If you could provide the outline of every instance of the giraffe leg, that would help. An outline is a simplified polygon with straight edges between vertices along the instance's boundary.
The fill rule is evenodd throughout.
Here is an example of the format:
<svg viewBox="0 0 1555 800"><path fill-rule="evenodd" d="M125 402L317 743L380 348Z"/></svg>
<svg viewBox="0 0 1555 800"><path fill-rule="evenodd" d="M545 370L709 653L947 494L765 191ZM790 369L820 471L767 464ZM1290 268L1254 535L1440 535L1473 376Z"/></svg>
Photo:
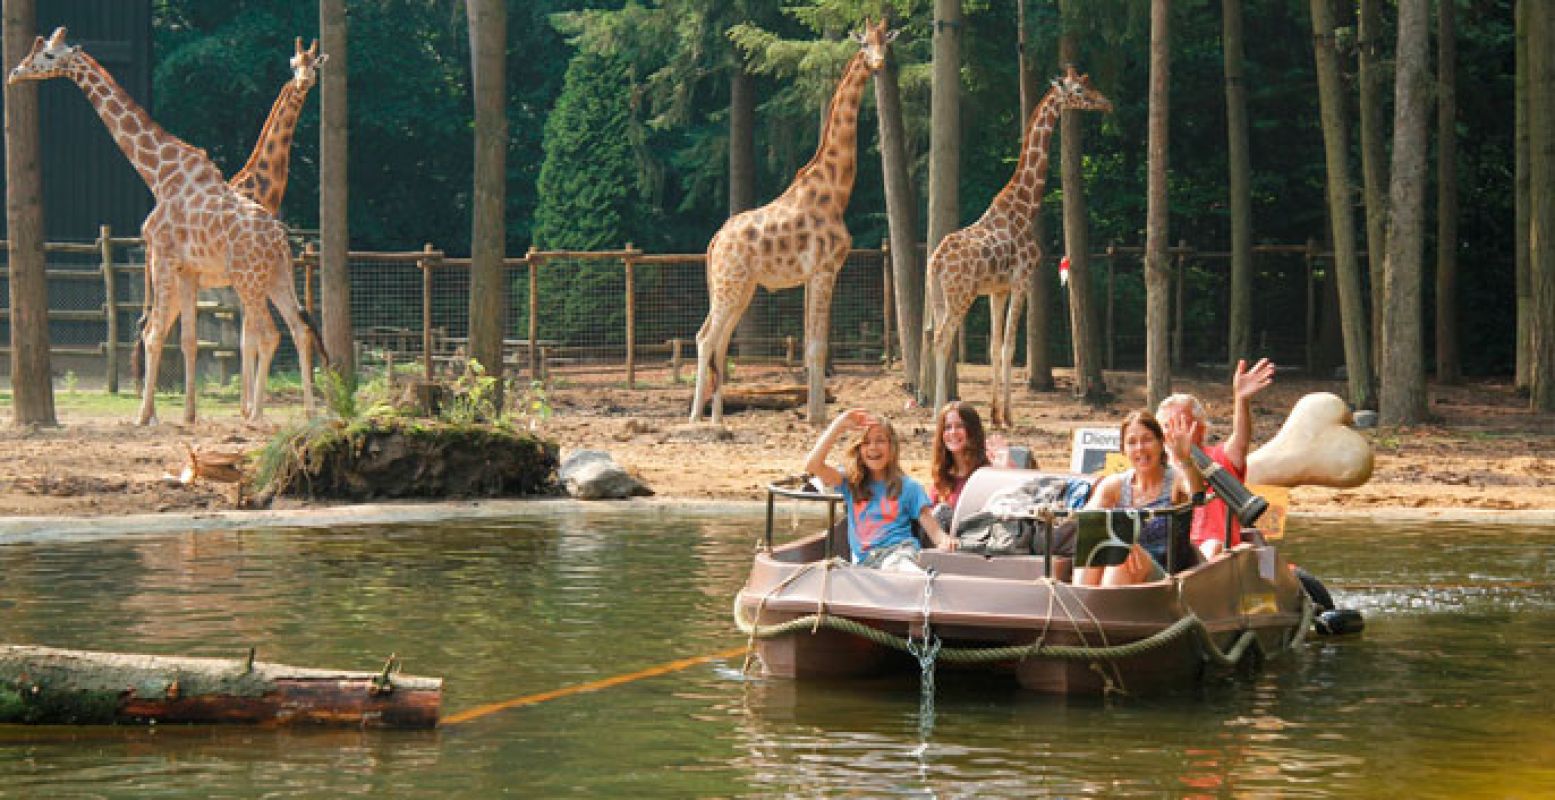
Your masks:
<svg viewBox="0 0 1555 800"><path fill-rule="evenodd" d="M728 344L738 320L748 306L755 287L751 285L743 290L735 292L732 297L726 292L723 300L715 299L697 338L698 362L697 379L690 421L698 421L706 393L711 392L712 401L711 421L716 424L722 423L722 393L726 380L725 369Z"/></svg>
<svg viewBox="0 0 1555 800"><path fill-rule="evenodd" d="M283 280L278 281L272 299L287 325L298 353L301 376L305 415L309 418L316 416L316 408L313 387L312 357L315 346L315 332L303 317L301 306L296 297L288 265L287 274Z"/></svg>
<svg viewBox="0 0 1555 800"><path fill-rule="evenodd" d="M184 424L192 424L196 421L197 391L198 339L197 308L197 284L192 278L179 281L177 294L180 311L180 342L184 363L185 402L184 415Z"/></svg>
<svg viewBox="0 0 1555 800"><path fill-rule="evenodd" d="M824 424L826 417L826 392L825 369L828 354L831 297L836 273L813 275L806 287L805 356L808 384L807 418L810 423L816 426Z"/></svg>
<svg viewBox="0 0 1555 800"><path fill-rule="evenodd" d="M711 354L709 347L710 337L709 333L714 317L714 311L710 310L696 337L697 351L697 364L695 381L689 421L693 423L699 422L705 397L705 390L708 378L708 371Z"/></svg>
<svg viewBox="0 0 1555 800"><path fill-rule="evenodd" d="M249 298L244 304L243 349L252 364L246 379L250 401L249 409L244 418L248 426L257 426L263 423L262 413L269 367L280 340L280 335L270 316L269 304L262 299L257 302Z"/></svg>
<svg viewBox="0 0 1555 800"><path fill-rule="evenodd" d="M271 314L268 302L263 295L252 295L242 298L243 311L246 331L251 318L253 326L249 345L243 352L242 388L243 402L241 413L245 420L259 421L259 416L254 409L256 392L265 392L265 381L258 379L259 375L268 375L268 369L278 349L281 339Z"/></svg>
<svg viewBox="0 0 1555 800"><path fill-rule="evenodd" d="M991 369L992 396L990 416L992 427L1004 427L1006 410L1003 405L1003 390L1002 358L1005 342L1005 322L1008 292L994 292L989 295L990 319L989 362Z"/></svg>
<svg viewBox="0 0 1555 800"><path fill-rule="evenodd" d="M1017 341L1020 330L1020 323L1026 297L1022 284L1017 284L1010 294L1002 360L1004 377L1003 396L1004 424L1013 427L1012 401L1013 367Z"/></svg>
<svg viewBox="0 0 1555 800"><path fill-rule="evenodd" d="M949 401L949 367L954 350L957 336L972 301L968 299L957 298L953 300L947 297L936 316L933 344L933 355L935 362L934 410L937 414Z"/></svg>
<svg viewBox="0 0 1555 800"><path fill-rule="evenodd" d="M153 275L151 288L152 302L141 331L141 340L144 353L144 374L142 403L137 416L136 425L157 424L155 412L155 396L163 344L174 322L178 320L179 310L170 281L167 264L148 252L148 269Z"/></svg>

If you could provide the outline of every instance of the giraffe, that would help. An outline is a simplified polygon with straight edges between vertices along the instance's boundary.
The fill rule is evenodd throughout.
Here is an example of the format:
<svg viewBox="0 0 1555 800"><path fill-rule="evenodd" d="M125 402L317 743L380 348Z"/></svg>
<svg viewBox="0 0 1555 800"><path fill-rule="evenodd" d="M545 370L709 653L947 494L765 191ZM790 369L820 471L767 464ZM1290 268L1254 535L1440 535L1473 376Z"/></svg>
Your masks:
<svg viewBox="0 0 1555 800"><path fill-rule="evenodd" d="M289 62L293 77L284 83L260 132L253 151L242 169L228 180L228 184L244 196L258 203L273 215L278 215L287 185L292 137L306 99L317 80L317 70L327 61L328 55L319 55L317 39L305 50L302 46L302 39L297 37L294 44L295 54Z"/></svg>
<svg viewBox="0 0 1555 800"><path fill-rule="evenodd" d="M317 69L327 61L328 55L318 55L318 43L315 39L307 50L302 47L302 39L298 36L294 42L294 53L289 63L293 77L284 83L260 132L251 155L243 167L228 180L228 184L243 196L253 200L277 219L287 186L290 154L294 131L309 92L317 82ZM264 313L254 321L261 331L259 341L269 347L262 360L269 363L280 340L269 313ZM242 358L240 409L246 416L250 405L251 372L258 367L259 353ZM327 356L322 347L322 337L313 335L327 363ZM199 288L220 288L207 283Z"/></svg>
<svg viewBox="0 0 1555 800"><path fill-rule="evenodd" d="M852 242L843 218L854 185L859 107L867 80L884 65L888 45L895 37L883 20L854 36L862 48L848 63L832 97L814 157L798 171L791 185L770 204L732 216L711 239L706 256L710 310L697 336L697 376L690 416L692 423L699 420L708 387L712 394L712 422L721 423L725 360L731 335L759 285L771 291L802 285L806 287L805 360L808 376L808 419L815 425L823 419L825 404L824 372L833 284Z"/></svg>
<svg viewBox="0 0 1555 800"><path fill-rule="evenodd" d="M318 337L297 300L292 280L291 255L284 226L258 204L229 187L205 153L164 131L122 88L102 66L79 47L65 44L66 28L60 27L46 40L37 36L31 51L9 74L9 83L67 77L77 84L158 202L141 226L147 247L148 311L140 339L145 349L145 388L136 424L145 425L155 421L155 381L164 340L175 320L182 316L181 343L185 359L185 422L195 421L196 298L199 286L233 285L243 306L242 348L245 359L257 352L255 371L244 379L252 400L244 415L250 425L260 422L268 360L259 317L269 315L267 300L273 300L298 343L305 410L313 414L311 355ZM268 326L271 338L278 337L273 324Z"/></svg>
<svg viewBox="0 0 1555 800"><path fill-rule="evenodd" d="M944 236L929 259L936 326L934 333L936 368L935 409L942 408L948 399L947 373L951 349L966 313L978 295L989 294L991 311L990 360L994 367L991 424L1002 427L1011 424L1010 414L1012 365L1019 322L1025 298L1024 288L1041 260L1041 247L1032 232L1032 223L1041 204L1049 163L1049 146L1052 130L1065 108L1111 111L1111 102L1091 86L1088 76L1078 74L1071 65L1064 76L1057 78L1029 118L1021 153L1013 176L977 222Z"/></svg>
<svg viewBox="0 0 1555 800"><path fill-rule="evenodd" d="M261 130L252 152L244 166L227 183L240 194L260 204L269 213L279 218L279 211L287 184L292 137L308 94L317 81L317 69L327 61L328 55L319 55L317 41L304 51L301 38L297 36L289 65L293 75L283 85ZM256 368L258 359L256 352L253 358L246 356L241 360L240 405L241 413L248 415L251 399L252 371ZM258 341L272 345L266 359L272 358L280 338L267 311L253 320L261 331ZM206 276L199 289L221 288L228 285L217 276ZM145 297L154 297L151 276L148 270ZM142 354L137 347L137 365Z"/></svg>

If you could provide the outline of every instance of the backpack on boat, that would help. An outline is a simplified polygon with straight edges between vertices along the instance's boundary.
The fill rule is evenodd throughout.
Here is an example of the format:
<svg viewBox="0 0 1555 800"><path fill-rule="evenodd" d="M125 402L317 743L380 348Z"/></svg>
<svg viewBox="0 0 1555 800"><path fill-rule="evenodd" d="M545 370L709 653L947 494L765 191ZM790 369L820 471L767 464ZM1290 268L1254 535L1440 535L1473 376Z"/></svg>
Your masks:
<svg viewBox="0 0 1555 800"><path fill-rule="evenodd" d="M1047 475L1037 477L1018 486L995 492L978 512L963 519L953 534L957 539L957 551L993 556L1000 555L1029 555L1042 551L1046 537L1041 525L1031 514L1034 508L1058 502L1068 508L1082 507L1092 491L1090 482L1081 478ZM1063 525L1055 536L1055 554L1061 554L1066 537L1072 553L1073 538L1063 536Z"/></svg>

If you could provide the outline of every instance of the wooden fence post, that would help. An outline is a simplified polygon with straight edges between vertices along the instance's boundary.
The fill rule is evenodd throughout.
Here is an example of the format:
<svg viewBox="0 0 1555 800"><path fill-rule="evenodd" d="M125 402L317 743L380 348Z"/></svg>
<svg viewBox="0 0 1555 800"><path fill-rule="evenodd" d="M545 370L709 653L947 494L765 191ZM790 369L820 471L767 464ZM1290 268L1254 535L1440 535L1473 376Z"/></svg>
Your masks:
<svg viewBox="0 0 1555 800"><path fill-rule="evenodd" d="M537 251L532 244L525 257L528 269L529 287L528 303L529 307L528 332L529 346L529 372L531 381L542 381L546 379L541 375L541 363L544 357L538 350L538 268L541 258Z"/></svg>
<svg viewBox="0 0 1555 800"><path fill-rule="evenodd" d="M635 389L635 313L634 290L634 271L635 261L633 243L627 242L625 249L626 253L623 258L625 271L625 304L626 376L628 389Z"/></svg>
<svg viewBox="0 0 1555 800"><path fill-rule="evenodd" d="M681 371L683 359L682 354L682 341L679 337L670 340L671 356L672 384L679 385L681 378Z"/></svg>
<svg viewBox="0 0 1555 800"><path fill-rule="evenodd" d="M432 336L433 256L434 249L432 243L425 243L423 250L424 256L417 261L417 266L421 269L423 297L422 302L423 327L422 336L424 371L425 382L430 384L434 378L433 345Z"/></svg>
<svg viewBox="0 0 1555 800"><path fill-rule="evenodd" d="M107 225L100 225L98 242L101 255L101 263L105 292L105 320L106 334L105 353L106 387L110 396L119 394L118 375L118 318L116 278L113 260L113 247L111 239L111 227Z"/></svg>

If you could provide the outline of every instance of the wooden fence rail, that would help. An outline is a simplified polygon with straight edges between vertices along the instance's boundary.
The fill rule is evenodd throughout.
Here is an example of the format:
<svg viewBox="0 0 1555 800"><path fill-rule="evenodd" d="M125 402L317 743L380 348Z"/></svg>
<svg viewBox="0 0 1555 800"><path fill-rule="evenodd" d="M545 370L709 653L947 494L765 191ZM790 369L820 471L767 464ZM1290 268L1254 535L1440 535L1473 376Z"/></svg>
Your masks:
<svg viewBox="0 0 1555 800"><path fill-rule="evenodd" d="M693 274L700 280L704 253L645 253L628 243L623 249L599 251L536 250L504 259L504 269L527 279L527 297L513 301L527 304L527 331L507 341L504 360L512 369L526 369L530 380L543 380L553 365L546 360L571 362L569 369L619 372L630 389L638 386L640 357L662 358L677 382L684 363L695 355L692 331L643 340L644 330L664 331L667 318L646 317L639 304L651 298L655 308L673 306L678 319L687 315L687 303L706 302L701 296L663 298L652 293L677 290L643 282L641 267L685 267L678 275ZM103 225L95 242L46 243L46 254L96 257L93 267L45 270L50 285L101 283L104 300L97 308L50 308L49 321L102 324L102 335L96 343L52 345L51 352L71 356L101 355L107 391L118 393L122 350L135 344L124 340L126 312L139 316L143 303L121 298L127 287L142 281L145 265L132 257L143 244L140 238L115 236ZM436 379L436 366L467 350L467 337L437 320L437 308L459 307L462 299L439 290L437 276L469 271L472 259L450 256L429 243L417 251L349 251L354 281L380 266L414 266L419 274L419 321L408 316L383 324L357 324L356 340L393 354L390 359L400 364L419 357L424 378ZM540 275L544 269L567 269L586 262L619 263L625 290L621 294L622 329L606 337L617 344L590 345L544 337L542 325L549 310L543 302ZM898 353L891 264L886 250L862 249L850 252L850 259L879 263L879 293L848 300L855 304L854 318L879 319L864 330L834 330L832 351L846 351L887 366ZM1089 256L1098 265L1105 299L1102 309L1106 367L1116 367L1118 274L1143 260L1144 247L1112 245ZM1306 285L1304 329L1308 364L1313 362L1321 265L1333 257L1310 241L1303 244L1262 244L1252 247L1255 254L1303 257ZM1186 267L1190 262L1229 261L1229 251L1193 248L1184 242L1167 250L1173 264L1174 302L1172 356L1178 365L1184 360ZM784 352L780 363L792 364L803 343L794 336L753 334L742 338L741 362L757 358L742 347ZM317 250L307 244L294 259L307 309L314 308L314 282L319 262ZM223 366L234 354L235 342L201 341L201 351L214 354ZM200 304L200 311L236 317L241 310L231 301L205 299ZM0 322L10 323L10 308L0 308ZM404 348L418 338L419 354ZM510 281L510 290L519 291L522 279ZM616 354L600 360L601 348ZM510 316L523 306L509 306Z"/></svg>

